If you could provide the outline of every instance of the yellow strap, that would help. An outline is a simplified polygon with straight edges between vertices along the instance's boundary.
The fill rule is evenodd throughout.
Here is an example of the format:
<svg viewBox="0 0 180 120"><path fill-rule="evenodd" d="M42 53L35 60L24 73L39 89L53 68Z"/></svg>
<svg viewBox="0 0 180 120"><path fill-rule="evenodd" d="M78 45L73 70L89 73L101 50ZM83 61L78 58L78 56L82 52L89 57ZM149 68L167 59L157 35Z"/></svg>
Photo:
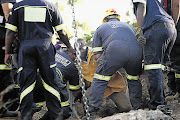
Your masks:
<svg viewBox="0 0 180 120"><path fill-rule="evenodd" d="M175 73L175 78L180 78L180 74Z"/></svg>
<svg viewBox="0 0 180 120"><path fill-rule="evenodd" d="M60 96L59 92L44 82L45 81L41 78L44 88L58 98L59 102L60 100Z"/></svg>
<svg viewBox="0 0 180 120"><path fill-rule="evenodd" d="M144 70L159 69L164 69L165 66L161 64L151 64L149 65L144 65Z"/></svg>
<svg viewBox="0 0 180 120"><path fill-rule="evenodd" d="M103 51L103 47L95 47L94 49L93 47L93 52L96 52Z"/></svg>
<svg viewBox="0 0 180 120"><path fill-rule="evenodd" d="M64 107L65 106L69 106L69 104L70 106L69 101L64 101L66 102L61 102L61 106Z"/></svg>
<svg viewBox="0 0 180 120"><path fill-rule="evenodd" d="M7 23L5 24L5 28L9 29L15 32L17 32L17 27L11 24Z"/></svg>
<svg viewBox="0 0 180 120"><path fill-rule="evenodd" d="M75 86L73 85L69 85L69 89L72 90L77 90L81 87L79 85Z"/></svg>
<svg viewBox="0 0 180 120"><path fill-rule="evenodd" d="M126 73L127 79L132 80L138 80L138 76L133 76Z"/></svg>
<svg viewBox="0 0 180 120"><path fill-rule="evenodd" d="M50 65L50 68L52 68L56 66L56 63L52 65Z"/></svg>
<svg viewBox="0 0 180 120"><path fill-rule="evenodd" d="M108 76L100 75L95 73L94 76L94 78L101 80L109 81L112 76Z"/></svg>
<svg viewBox="0 0 180 120"><path fill-rule="evenodd" d="M37 107L41 107L46 105L46 101L43 102L35 103Z"/></svg>
<svg viewBox="0 0 180 120"><path fill-rule="evenodd" d="M20 104L22 100L27 94L29 94L32 90L33 92L33 90L35 86L36 82L36 80L33 84L28 87L21 93L20 98Z"/></svg>
<svg viewBox="0 0 180 120"><path fill-rule="evenodd" d="M13 68L6 66L8 65L2 64L0 64L0 70L11 70Z"/></svg>
<svg viewBox="0 0 180 120"><path fill-rule="evenodd" d="M17 72L18 73L23 70L23 67L20 67Z"/></svg>

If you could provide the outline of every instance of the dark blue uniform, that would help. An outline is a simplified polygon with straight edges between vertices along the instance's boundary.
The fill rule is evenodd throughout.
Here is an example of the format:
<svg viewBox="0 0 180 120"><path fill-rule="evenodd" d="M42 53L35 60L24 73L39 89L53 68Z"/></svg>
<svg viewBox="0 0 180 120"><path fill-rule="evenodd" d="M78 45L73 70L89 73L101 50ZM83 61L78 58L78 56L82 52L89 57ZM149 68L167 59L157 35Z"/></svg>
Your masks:
<svg viewBox="0 0 180 120"><path fill-rule="evenodd" d="M55 120L58 116L62 116L62 111L60 103L60 90L63 86L60 81L57 72L56 74L55 51L54 47L51 41L51 38L53 34L53 26L57 32L63 29L63 22L61 16L57 7L51 3L47 1L43 0L24 0L15 4L13 8L8 21L6 24L6 28L18 33L19 40L20 42L18 62L19 69L18 70L18 80L20 87L20 103L21 119L27 119L29 120L33 118L31 114L32 110L33 94L33 90L36 84L37 69L39 68L39 72L42 78L42 82L45 89L46 89L45 93L46 103L49 111L49 115L51 120Z"/></svg>
<svg viewBox="0 0 180 120"><path fill-rule="evenodd" d="M174 22L171 16L166 13L163 8L161 3L157 0L147 0L146 7L146 13L143 24L143 28L144 36L146 39L146 43L144 46L144 60L145 62L144 69L149 81L149 85L148 90L149 88L150 99L149 108L152 109L156 109L157 106L165 104L164 93L164 81L163 72L164 66L169 57L172 48L175 41L176 35L176 31L175 27ZM143 3L142 0L133 0L134 4Z"/></svg>
<svg viewBox="0 0 180 120"><path fill-rule="evenodd" d="M142 88L141 83L139 79L139 74L140 76L142 65L141 67L142 57L142 48L140 44L138 42L136 38L135 31L132 26L129 25L125 23L120 22L116 19L112 19L106 23L101 25L96 31L94 35L93 43L92 48L93 46L93 52L96 56L96 54L101 54L101 57L97 59L98 65L94 75L93 81L91 85L90 95L89 99L90 107L90 112L93 107L98 108L100 105L102 101L104 94L105 90L110 79L115 72L121 68L125 68L125 69L127 73L128 85L130 92L130 99L132 104L136 108L137 108L141 107L142 103L141 96L142 98Z"/></svg>

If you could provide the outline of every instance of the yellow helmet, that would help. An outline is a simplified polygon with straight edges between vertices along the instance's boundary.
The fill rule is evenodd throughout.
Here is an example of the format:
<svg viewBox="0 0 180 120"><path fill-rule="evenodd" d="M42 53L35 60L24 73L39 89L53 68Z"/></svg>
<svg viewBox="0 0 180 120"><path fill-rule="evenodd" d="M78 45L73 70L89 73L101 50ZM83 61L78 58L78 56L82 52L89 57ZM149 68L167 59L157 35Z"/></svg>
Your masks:
<svg viewBox="0 0 180 120"><path fill-rule="evenodd" d="M108 9L105 14L104 18L103 19L103 23L106 23L104 21L107 16L114 15L118 15L118 19L120 19L120 15L117 13L115 9Z"/></svg>

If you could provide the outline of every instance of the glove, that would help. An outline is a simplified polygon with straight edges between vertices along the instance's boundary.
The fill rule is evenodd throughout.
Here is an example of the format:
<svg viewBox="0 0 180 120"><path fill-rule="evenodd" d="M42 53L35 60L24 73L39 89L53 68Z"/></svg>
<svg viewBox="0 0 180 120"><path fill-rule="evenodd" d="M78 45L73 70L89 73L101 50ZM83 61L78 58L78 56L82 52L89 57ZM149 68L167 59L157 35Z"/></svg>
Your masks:
<svg viewBox="0 0 180 120"><path fill-rule="evenodd" d="M146 44L146 39L143 34L142 27L136 27L135 29L136 33L137 41L141 44L143 45Z"/></svg>

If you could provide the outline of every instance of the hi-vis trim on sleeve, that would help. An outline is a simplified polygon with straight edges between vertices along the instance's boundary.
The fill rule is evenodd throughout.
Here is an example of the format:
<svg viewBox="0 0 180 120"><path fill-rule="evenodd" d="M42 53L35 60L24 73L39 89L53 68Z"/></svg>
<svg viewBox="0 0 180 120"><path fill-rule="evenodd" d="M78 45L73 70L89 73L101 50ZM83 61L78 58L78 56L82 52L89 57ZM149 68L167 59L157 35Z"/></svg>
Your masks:
<svg viewBox="0 0 180 120"><path fill-rule="evenodd" d="M5 28L9 29L15 32L17 32L17 27L11 24L7 23L6 22Z"/></svg>
<svg viewBox="0 0 180 120"><path fill-rule="evenodd" d="M103 47L95 47L94 49L93 47L93 52L96 52L103 51Z"/></svg>
<svg viewBox="0 0 180 120"><path fill-rule="evenodd" d="M175 73L175 78L180 78L180 74Z"/></svg>
<svg viewBox="0 0 180 120"><path fill-rule="evenodd" d="M81 87L79 85L75 86L73 85L69 85L69 89L72 90L77 90Z"/></svg>
<svg viewBox="0 0 180 120"><path fill-rule="evenodd" d="M63 77L61 71L60 72L59 68L56 67L56 72L57 72L60 79L61 80L63 81Z"/></svg>
<svg viewBox="0 0 180 120"><path fill-rule="evenodd" d="M23 67L20 67L17 72L18 73L23 70Z"/></svg>
<svg viewBox="0 0 180 120"><path fill-rule="evenodd" d="M43 102L35 103L37 107L42 107L46 105L46 101Z"/></svg>
<svg viewBox="0 0 180 120"><path fill-rule="evenodd" d="M55 26L55 30L58 31L64 29L66 27L65 24L63 24Z"/></svg>
<svg viewBox="0 0 180 120"><path fill-rule="evenodd" d="M60 96L59 92L44 82L45 81L41 78L44 88L58 98L59 102L60 100Z"/></svg>
<svg viewBox="0 0 180 120"><path fill-rule="evenodd" d="M52 68L56 66L56 63L52 65L50 65L50 68Z"/></svg>
<svg viewBox="0 0 180 120"><path fill-rule="evenodd" d="M20 104L22 100L27 94L29 94L32 90L33 92L33 90L35 86L36 82L36 80L33 84L28 87L21 93L20 98Z"/></svg>
<svg viewBox="0 0 180 120"><path fill-rule="evenodd" d="M94 78L101 80L109 81L112 76L108 76L100 75L95 73L94 76Z"/></svg>
<svg viewBox="0 0 180 120"><path fill-rule="evenodd" d="M149 70L156 69L160 69L164 70L164 68L165 66L161 64L152 64L148 65L144 65L144 70Z"/></svg>
<svg viewBox="0 0 180 120"><path fill-rule="evenodd" d="M8 65L2 64L0 64L0 70L11 70L13 68L6 66Z"/></svg>
<svg viewBox="0 0 180 120"><path fill-rule="evenodd" d="M146 4L146 0L133 0L133 3L141 3Z"/></svg>
<svg viewBox="0 0 180 120"><path fill-rule="evenodd" d="M127 79L132 80L138 80L139 77L137 76L133 76L126 73Z"/></svg>
<svg viewBox="0 0 180 120"><path fill-rule="evenodd" d="M69 30L65 24L63 24L55 26L55 30L58 31L65 29L64 30L66 31L69 38L71 37L71 34Z"/></svg>
<svg viewBox="0 0 180 120"><path fill-rule="evenodd" d="M66 102L61 102L61 106L63 107L71 105L69 103L69 101L64 101Z"/></svg>

